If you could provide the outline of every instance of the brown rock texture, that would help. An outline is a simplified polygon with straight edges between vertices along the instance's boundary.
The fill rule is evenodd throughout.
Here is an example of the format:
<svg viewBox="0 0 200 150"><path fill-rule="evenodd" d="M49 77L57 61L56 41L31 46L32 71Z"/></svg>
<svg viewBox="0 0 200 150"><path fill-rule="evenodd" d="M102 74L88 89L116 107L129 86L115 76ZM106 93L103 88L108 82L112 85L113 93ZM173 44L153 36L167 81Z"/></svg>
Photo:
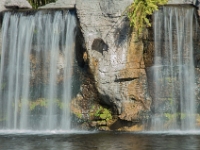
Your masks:
<svg viewBox="0 0 200 150"><path fill-rule="evenodd" d="M129 79L131 80L127 87L129 102L128 100L122 102L122 110L123 108L122 114L118 117L123 120L133 121L142 120L143 116L139 113L147 111L147 113L150 109L151 103L151 98L147 96L148 92L147 87L147 80L143 58L143 44L142 40L139 40L135 37L137 37L133 31L131 38L127 56L127 64L126 69L121 71L120 78L123 79Z"/></svg>

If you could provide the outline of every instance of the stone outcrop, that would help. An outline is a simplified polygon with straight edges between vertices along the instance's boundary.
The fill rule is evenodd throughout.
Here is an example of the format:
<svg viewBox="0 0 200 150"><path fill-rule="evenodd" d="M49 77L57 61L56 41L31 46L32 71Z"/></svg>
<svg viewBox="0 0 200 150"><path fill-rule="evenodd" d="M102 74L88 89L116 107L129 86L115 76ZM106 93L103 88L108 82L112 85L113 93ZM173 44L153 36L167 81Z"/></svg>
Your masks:
<svg viewBox="0 0 200 150"><path fill-rule="evenodd" d="M111 130L115 125L110 125L109 121L98 117L93 114L97 115L100 108L99 104L102 104L111 110L115 120L113 124L116 124L116 119L129 121L133 122L137 122L148 118L148 112L150 111L151 99L149 96L147 86L147 80L143 55L144 46L142 41L137 39L135 32L133 32L129 25L129 21L125 13L127 7L131 4L132 0L114 0L110 1L102 0L76 0L76 7L81 29L84 37L86 50L82 55L82 57L86 64L85 68L87 68L84 73L82 73L84 79L82 84L80 93L72 100L71 109L75 116L76 120L84 126L86 122L94 121L89 126L102 126L109 125ZM56 8L61 1L56 2L40 8ZM102 113L103 113L106 108L102 108ZM64 1L69 4L68 1ZM67 5L64 5L67 9Z"/></svg>
<svg viewBox="0 0 200 150"><path fill-rule="evenodd" d="M8 9L17 9L15 8L20 9L31 9L32 7L27 0L1 0L0 3L0 12L5 10Z"/></svg>
<svg viewBox="0 0 200 150"><path fill-rule="evenodd" d="M6 0L1 0L0 3L0 12L6 10L5 6L4 5Z"/></svg>
<svg viewBox="0 0 200 150"><path fill-rule="evenodd" d="M62 8L74 8L75 6L75 0L59 0L54 3L50 3L44 6L38 7L41 9L49 8L47 9L51 8L53 9Z"/></svg>
<svg viewBox="0 0 200 150"><path fill-rule="evenodd" d="M135 34L131 30L129 26L129 21L125 15L126 8L131 4L132 0L123 0L119 1L93 0L94 1L88 0L83 1L81 0L77 0L76 5L77 13L85 40L86 44L89 66L95 80L97 89L100 95L102 102L107 105L113 108L114 112L118 115L120 119L124 120L133 121L137 121L143 119L145 115L141 115L150 110L151 99L148 95L147 84L147 80L146 76L144 63L143 58L143 42L137 40Z"/></svg>
<svg viewBox="0 0 200 150"><path fill-rule="evenodd" d="M32 7L27 0L6 0L4 6L7 8L12 8L27 9L31 9Z"/></svg>
<svg viewBox="0 0 200 150"><path fill-rule="evenodd" d="M42 8L48 8L46 9L53 8L73 8L75 7L78 0L57 0L56 2L48 4L44 6L40 7L40 8L44 9ZM197 0L168 0L168 3L169 5L174 4L190 4L197 5ZM125 0L130 3L134 1L135 0ZM112 2L107 2L110 4L109 6L111 6L112 4L112 8L113 7ZM121 9L119 8L118 8L116 9ZM109 8L112 9L111 7ZM108 8L110 7L106 7ZM123 8L122 6L121 8Z"/></svg>
<svg viewBox="0 0 200 150"><path fill-rule="evenodd" d="M195 4L196 2L196 0L168 0L168 4Z"/></svg>

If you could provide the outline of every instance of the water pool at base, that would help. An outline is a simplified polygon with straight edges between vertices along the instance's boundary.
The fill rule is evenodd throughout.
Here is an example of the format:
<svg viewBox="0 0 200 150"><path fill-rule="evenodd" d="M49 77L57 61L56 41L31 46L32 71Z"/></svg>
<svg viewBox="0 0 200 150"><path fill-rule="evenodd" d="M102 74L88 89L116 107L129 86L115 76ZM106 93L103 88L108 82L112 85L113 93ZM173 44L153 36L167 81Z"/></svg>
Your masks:
<svg viewBox="0 0 200 150"><path fill-rule="evenodd" d="M132 133L110 132L74 132L76 133L54 134L37 134L31 133L27 134L21 133L10 134L4 133L0 133L0 150L200 150L200 134L198 133L196 134L192 132L188 133L184 132L184 133L179 132L171 133L152 133L154 132L148 133Z"/></svg>

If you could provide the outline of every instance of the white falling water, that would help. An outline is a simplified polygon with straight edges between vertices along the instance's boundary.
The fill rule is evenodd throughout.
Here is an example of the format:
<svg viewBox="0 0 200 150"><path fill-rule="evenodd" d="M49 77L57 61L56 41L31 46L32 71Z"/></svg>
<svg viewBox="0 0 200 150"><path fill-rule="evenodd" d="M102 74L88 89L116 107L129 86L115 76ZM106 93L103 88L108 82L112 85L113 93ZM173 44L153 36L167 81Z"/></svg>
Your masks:
<svg viewBox="0 0 200 150"><path fill-rule="evenodd" d="M71 91L73 56L74 49L76 21L72 11L57 11L55 12L38 12L34 14L28 15L24 13L18 13L14 14L8 12L4 14L2 28L2 42L0 74L0 83L1 87L0 92L1 109L0 114L0 130L70 130L70 111L69 102L71 99Z"/></svg>
<svg viewBox="0 0 200 150"><path fill-rule="evenodd" d="M155 13L154 18L154 38L155 46L154 61L154 65L152 68L154 76L154 83L155 87L154 92L154 105L155 103L154 111L155 115L151 125L154 130L174 130L178 129L185 130L195 130L195 115L196 111L195 104L195 76L193 54L193 33L195 24L194 13L194 8L186 7L164 7L163 9Z"/></svg>

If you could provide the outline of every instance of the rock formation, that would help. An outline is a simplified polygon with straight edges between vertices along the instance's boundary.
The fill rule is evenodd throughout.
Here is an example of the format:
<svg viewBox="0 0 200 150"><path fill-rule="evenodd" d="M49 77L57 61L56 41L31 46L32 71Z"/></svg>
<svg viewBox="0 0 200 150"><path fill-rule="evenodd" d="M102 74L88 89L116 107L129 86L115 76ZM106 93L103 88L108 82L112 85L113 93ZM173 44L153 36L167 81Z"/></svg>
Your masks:
<svg viewBox="0 0 200 150"><path fill-rule="evenodd" d="M59 0L56 2L40 8L59 8L60 4L64 8L72 8L74 4L77 11L77 15L79 19L81 30L83 34L85 42L86 51L83 55L84 60L88 63L89 70L94 80L95 87L99 95L100 103L112 108L114 114L121 120L136 122L148 118L152 100L149 94L146 71L147 67L151 66L153 62L153 53L144 50L147 44L150 44L136 38L135 33L129 26L129 21L126 16L126 9L132 2L132 0L112 0L108 1L104 0L77 0L74 2ZM169 0L168 4L196 4L196 1L190 0ZM149 49L153 49L153 45L149 45Z"/></svg>
<svg viewBox="0 0 200 150"><path fill-rule="evenodd" d="M1 0L0 3L0 12L5 10L8 9L16 9L14 8L23 9L31 9L32 7L28 2L27 0Z"/></svg>
<svg viewBox="0 0 200 150"><path fill-rule="evenodd" d="M153 55L151 51L153 50L153 45L150 41L150 46L145 40L138 39L134 31L130 28L128 19L126 15L126 11L128 7L132 2L132 0L78 0L74 1L64 0L59 0L53 3L44 6L40 9L69 8L76 8L80 26L84 39L81 39L85 47L86 51L81 49L81 53L77 55L78 59L85 63L85 70L81 73L83 80L80 92L77 97L73 99L71 108L77 116L84 116L82 117L77 117L82 121L86 119L92 120L94 116L94 108L100 109L99 103L111 109L114 116L120 120L126 121L137 122L148 118L152 101L149 92L146 71L147 67L151 66L153 62ZM12 7L25 8L24 5L14 5L20 3L11 3L5 0L0 2L0 11L4 9ZM196 1L192 0L169 0L169 4L196 4ZM144 50L148 44L148 51Z"/></svg>
<svg viewBox="0 0 200 150"><path fill-rule="evenodd" d="M95 80L97 89L101 97L101 101L105 104L113 108L115 114L119 115L119 118L123 120L136 121L144 119L145 115L143 117L144 112L148 112L150 109L151 99L148 94L147 85L147 81L143 59L143 45L142 41L137 40L134 33L129 26L129 21L125 15L126 8L131 4L131 1L124 0L122 1L110 1L88 0L83 1L79 0L76 3L77 13L85 40L90 68Z"/></svg>

